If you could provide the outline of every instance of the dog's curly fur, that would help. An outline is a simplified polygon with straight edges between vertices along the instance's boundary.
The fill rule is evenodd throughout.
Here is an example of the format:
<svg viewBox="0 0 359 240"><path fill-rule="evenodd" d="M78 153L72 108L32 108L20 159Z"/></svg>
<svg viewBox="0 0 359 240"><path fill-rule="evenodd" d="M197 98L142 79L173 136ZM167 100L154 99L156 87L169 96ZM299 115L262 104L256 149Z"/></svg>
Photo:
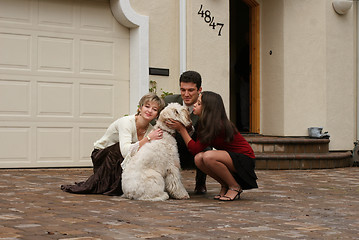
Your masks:
<svg viewBox="0 0 359 240"><path fill-rule="evenodd" d="M176 140L173 136L176 131L167 127L165 123L168 119L173 119L179 121L186 127L191 125L191 122L188 110L184 107L177 103L171 103L161 112L154 129L159 128L163 130L163 138L159 140L155 140L148 143L144 144L134 156L127 164L122 174L122 189L124 193L124 197L131 199L158 201L163 201L168 199L170 194L171 198L179 199L188 199L189 196L181 181L180 164Z"/></svg>

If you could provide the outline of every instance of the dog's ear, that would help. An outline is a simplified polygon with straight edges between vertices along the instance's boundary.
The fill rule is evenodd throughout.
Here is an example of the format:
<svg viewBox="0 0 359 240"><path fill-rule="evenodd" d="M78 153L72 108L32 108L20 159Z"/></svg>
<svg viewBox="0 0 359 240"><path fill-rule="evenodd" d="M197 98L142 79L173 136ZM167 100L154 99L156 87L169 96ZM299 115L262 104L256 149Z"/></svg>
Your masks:
<svg viewBox="0 0 359 240"><path fill-rule="evenodd" d="M158 117L158 121L163 122L165 122L167 120L164 115L165 114L160 114L159 119Z"/></svg>
<svg viewBox="0 0 359 240"><path fill-rule="evenodd" d="M189 110L186 108L185 108L181 111L183 111L183 115L188 122L191 122Z"/></svg>

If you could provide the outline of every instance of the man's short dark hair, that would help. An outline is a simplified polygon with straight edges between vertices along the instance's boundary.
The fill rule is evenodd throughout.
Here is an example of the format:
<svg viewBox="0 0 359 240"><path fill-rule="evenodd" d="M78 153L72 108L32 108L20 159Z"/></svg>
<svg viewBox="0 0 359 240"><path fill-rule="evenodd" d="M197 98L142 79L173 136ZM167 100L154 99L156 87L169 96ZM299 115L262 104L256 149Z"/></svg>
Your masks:
<svg viewBox="0 0 359 240"><path fill-rule="evenodd" d="M183 72L180 77L180 83L182 82L191 83L195 83L197 87L198 90L199 88L200 90L202 81L201 76L198 72L194 71L185 71L187 72Z"/></svg>

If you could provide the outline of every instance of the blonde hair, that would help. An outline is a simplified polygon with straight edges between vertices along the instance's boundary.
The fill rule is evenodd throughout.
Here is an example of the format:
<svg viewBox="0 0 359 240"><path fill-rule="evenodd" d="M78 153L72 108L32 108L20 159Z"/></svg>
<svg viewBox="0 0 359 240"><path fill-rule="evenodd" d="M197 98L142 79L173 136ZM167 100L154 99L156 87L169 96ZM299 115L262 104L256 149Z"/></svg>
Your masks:
<svg viewBox="0 0 359 240"><path fill-rule="evenodd" d="M139 115L140 111L138 110L144 106L142 105L144 105L149 102L153 102L157 103L159 108L158 111L158 116L165 106L165 104L164 100L156 95L157 94L152 93L148 93L141 98L139 102L137 113L136 115Z"/></svg>

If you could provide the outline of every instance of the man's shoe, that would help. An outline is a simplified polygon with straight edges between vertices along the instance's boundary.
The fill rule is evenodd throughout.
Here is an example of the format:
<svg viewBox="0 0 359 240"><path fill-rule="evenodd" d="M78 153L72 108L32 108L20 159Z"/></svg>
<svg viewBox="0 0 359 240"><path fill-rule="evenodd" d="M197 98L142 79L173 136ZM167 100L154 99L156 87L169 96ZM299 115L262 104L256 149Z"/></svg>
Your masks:
<svg viewBox="0 0 359 240"><path fill-rule="evenodd" d="M196 171L195 182L196 180L195 193L198 194L205 194L207 192L206 185L206 174L202 172L202 171L197 168Z"/></svg>
<svg viewBox="0 0 359 240"><path fill-rule="evenodd" d="M195 191L196 194L205 194L207 192L206 185L204 185L196 184Z"/></svg>

